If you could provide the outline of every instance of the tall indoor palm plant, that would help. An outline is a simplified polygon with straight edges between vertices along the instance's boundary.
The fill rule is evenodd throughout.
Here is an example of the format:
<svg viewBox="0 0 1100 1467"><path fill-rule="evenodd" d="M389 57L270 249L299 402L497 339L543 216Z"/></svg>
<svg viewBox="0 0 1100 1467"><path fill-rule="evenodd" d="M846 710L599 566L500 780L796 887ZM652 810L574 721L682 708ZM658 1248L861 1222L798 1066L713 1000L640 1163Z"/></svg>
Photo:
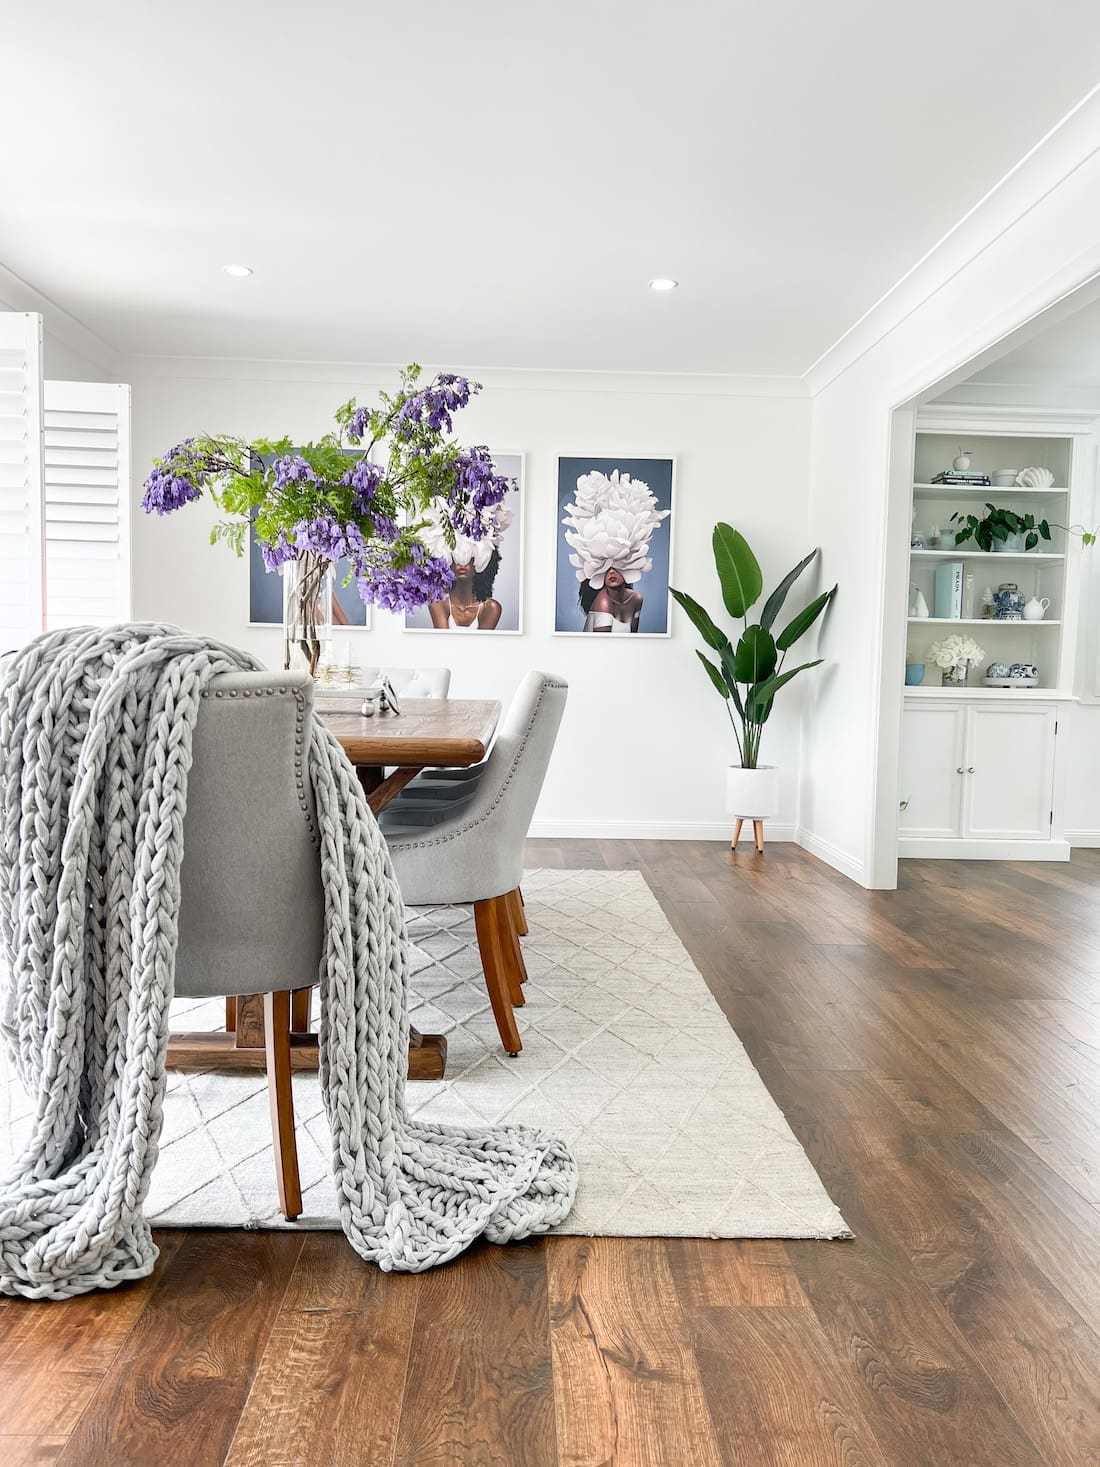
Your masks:
<svg viewBox="0 0 1100 1467"><path fill-rule="evenodd" d="M743 536L725 522L715 525L712 544L723 601L729 616L743 623L735 643L702 606L686 593L673 589L671 594L688 615L708 648L717 655L717 662L702 651L696 651L712 685L725 704L738 748L739 764L731 768L728 786L730 812L756 820L775 813L775 771L758 764L763 729L771 714L777 692L801 672L822 662L820 657L787 669L787 654L824 612L837 592L836 586L813 599L776 633L775 626L792 585L819 553L815 548L786 575L766 599L757 621L749 623L748 612L763 595L763 575L755 556ZM745 778L749 771L767 778Z"/></svg>

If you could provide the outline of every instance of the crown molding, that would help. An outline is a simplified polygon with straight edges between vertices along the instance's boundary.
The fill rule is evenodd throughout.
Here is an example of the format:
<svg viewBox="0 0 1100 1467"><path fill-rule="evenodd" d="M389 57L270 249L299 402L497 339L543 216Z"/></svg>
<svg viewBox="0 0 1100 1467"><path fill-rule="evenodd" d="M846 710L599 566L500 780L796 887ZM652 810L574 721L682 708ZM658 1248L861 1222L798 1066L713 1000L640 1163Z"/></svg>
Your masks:
<svg viewBox="0 0 1100 1467"><path fill-rule="evenodd" d="M952 400L947 402L936 401L921 407L916 415L916 431L933 432L969 428L975 431L995 431L999 428L1010 428L1018 434L1033 430L1037 437L1049 434L1086 435L1095 430L1097 411L1088 405L1079 407L1033 404L1026 406L1005 403Z"/></svg>
<svg viewBox="0 0 1100 1467"><path fill-rule="evenodd" d="M111 370L119 358L119 350L92 331L49 297L0 262L0 302L14 310L36 312L42 316L45 332L99 367Z"/></svg>
<svg viewBox="0 0 1100 1467"><path fill-rule="evenodd" d="M818 394L973 261L1100 150L1100 85L1094 88L1015 165L990 190L821 356L803 374L812 396Z"/></svg>
<svg viewBox="0 0 1100 1467"><path fill-rule="evenodd" d="M803 377L791 376L593 371L587 370L507 368L462 365L461 370L478 379L485 387L497 390L542 392L599 392L619 394L808 399L809 389ZM392 386L394 376L401 368L401 363L327 362L253 358L170 356L134 354L115 359L115 367L123 379L157 378L276 382L309 381L362 389L374 386Z"/></svg>

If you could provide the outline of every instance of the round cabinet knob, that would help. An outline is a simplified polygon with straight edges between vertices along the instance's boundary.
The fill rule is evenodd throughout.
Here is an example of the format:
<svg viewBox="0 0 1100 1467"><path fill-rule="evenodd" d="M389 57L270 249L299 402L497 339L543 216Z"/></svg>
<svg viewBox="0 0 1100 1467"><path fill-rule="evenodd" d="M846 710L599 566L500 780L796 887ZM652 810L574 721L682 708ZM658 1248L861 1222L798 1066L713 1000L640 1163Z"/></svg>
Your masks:
<svg viewBox="0 0 1100 1467"><path fill-rule="evenodd" d="M961 775L967 771L961 766L959 766L956 772Z"/></svg>
<svg viewBox="0 0 1100 1467"><path fill-rule="evenodd" d="M971 774L975 774L975 766L971 766L967 769L967 773Z"/></svg>

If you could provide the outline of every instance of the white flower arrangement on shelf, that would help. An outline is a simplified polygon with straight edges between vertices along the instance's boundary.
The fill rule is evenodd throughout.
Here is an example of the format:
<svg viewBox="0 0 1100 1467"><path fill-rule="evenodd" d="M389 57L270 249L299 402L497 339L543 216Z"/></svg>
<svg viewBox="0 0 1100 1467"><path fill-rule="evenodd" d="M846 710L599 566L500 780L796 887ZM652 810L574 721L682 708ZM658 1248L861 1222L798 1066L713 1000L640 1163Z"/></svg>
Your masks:
<svg viewBox="0 0 1100 1467"><path fill-rule="evenodd" d="M928 651L928 658L943 671L949 671L981 661L984 656L984 651L971 636L965 635L953 634L932 644Z"/></svg>

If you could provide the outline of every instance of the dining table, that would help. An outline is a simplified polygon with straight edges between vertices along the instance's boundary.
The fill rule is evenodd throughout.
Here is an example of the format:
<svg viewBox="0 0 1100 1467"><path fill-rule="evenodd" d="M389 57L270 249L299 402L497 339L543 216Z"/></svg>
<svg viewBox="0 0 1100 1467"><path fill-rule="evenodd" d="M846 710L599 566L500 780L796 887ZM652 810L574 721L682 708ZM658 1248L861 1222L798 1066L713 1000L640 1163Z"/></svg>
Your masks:
<svg viewBox="0 0 1100 1467"><path fill-rule="evenodd" d="M358 698L321 691L314 698L314 712L336 737L356 770L369 806L376 816L422 770L439 767L468 768L485 759L501 715L499 701L440 698L403 699L400 710L363 712ZM266 1069L263 994L226 998L226 1030L172 1034L168 1049L167 1066L177 1069ZM291 1008L291 1062L294 1069L318 1069L319 1060L318 1035L310 1029L311 987L294 990ZM410 1027L408 1079L437 1081L446 1075L446 1036L422 1033ZM278 987L277 975L273 975L273 989Z"/></svg>

